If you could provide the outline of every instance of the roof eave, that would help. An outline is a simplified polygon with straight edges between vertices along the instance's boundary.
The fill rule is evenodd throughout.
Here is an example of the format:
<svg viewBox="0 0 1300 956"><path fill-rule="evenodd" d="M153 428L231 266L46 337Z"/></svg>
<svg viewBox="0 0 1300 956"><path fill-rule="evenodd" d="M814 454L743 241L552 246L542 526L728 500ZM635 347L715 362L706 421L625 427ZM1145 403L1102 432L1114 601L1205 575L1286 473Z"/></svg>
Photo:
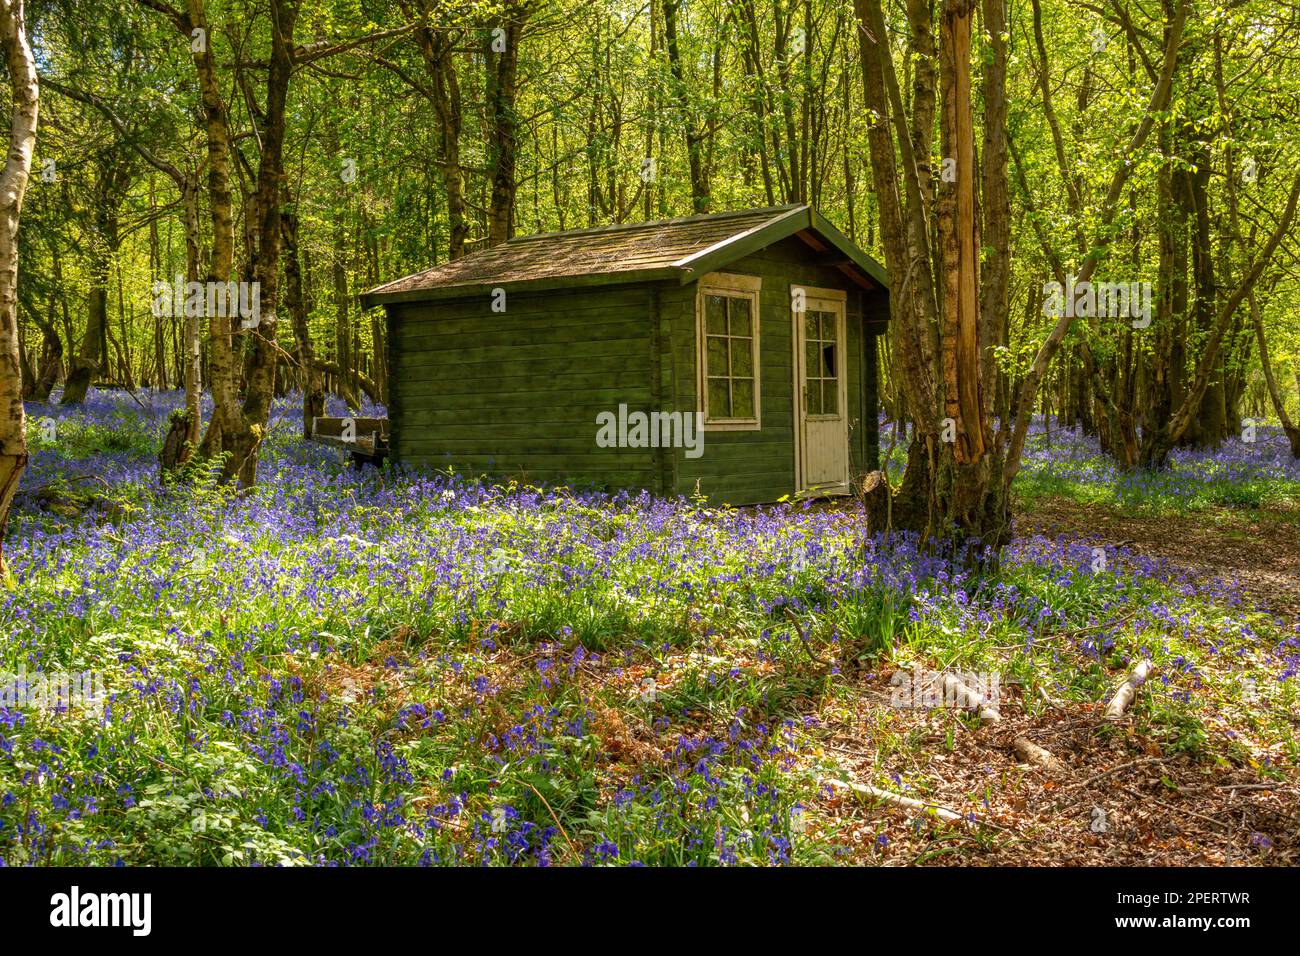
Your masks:
<svg viewBox="0 0 1300 956"><path fill-rule="evenodd" d="M814 232L828 243L876 286L883 290L888 290L888 276L882 266L861 250L826 219L807 206L800 206L755 228L728 238L675 263L681 270L681 283L686 284L773 243L805 230Z"/></svg>
<svg viewBox="0 0 1300 956"><path fill-rule="evenodd" d="M677 266L588 274L573 276L555 276L530 279L443 286L383 293L382 286L361 294L359 299L362 310L383 305L490 297L496 290L538 292L579 287L583 288L666 280L677 280L682 272Z"/></svg>
<svg viewBox="0 0 1300 956"><path fill-rule="evenodd" d="M674 266L681 270L681 284L696 280L720 267L761 249L774 242L811 225L810 207L800 205L766 222L761 225L729 237L675 262Z"/></svg>
<svg viewBox="0 0 1300 956"><path fill-rule="evenodd" d="M888 274L882 266L859 248L824 217L810 209L810 226L871 278L883 291L889 288Z"/></svg>

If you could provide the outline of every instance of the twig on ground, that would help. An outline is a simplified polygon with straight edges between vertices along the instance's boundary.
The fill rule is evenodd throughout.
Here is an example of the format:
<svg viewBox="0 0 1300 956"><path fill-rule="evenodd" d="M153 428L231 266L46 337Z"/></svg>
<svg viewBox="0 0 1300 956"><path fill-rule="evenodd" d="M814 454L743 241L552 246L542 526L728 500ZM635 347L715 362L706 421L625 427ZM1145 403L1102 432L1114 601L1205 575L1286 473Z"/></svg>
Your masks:
<svg viewBox="0 0 1300 956"><path fill-rule="evenodd" d="M812 648L811 644L798 620L797 616L787 606L783 608L786 615L794 627L803 647L811 659L816 663L823 666L829 666L829 663L816 654Z"/></svg>
<svg viewBox="0 0 1300 956"><path fill-rule="evenodd" d="M526 786L541 800L571 850L577 858L581 859L581 855L556 815L550 804L542 794L532 784L525 781Z"/></svg>

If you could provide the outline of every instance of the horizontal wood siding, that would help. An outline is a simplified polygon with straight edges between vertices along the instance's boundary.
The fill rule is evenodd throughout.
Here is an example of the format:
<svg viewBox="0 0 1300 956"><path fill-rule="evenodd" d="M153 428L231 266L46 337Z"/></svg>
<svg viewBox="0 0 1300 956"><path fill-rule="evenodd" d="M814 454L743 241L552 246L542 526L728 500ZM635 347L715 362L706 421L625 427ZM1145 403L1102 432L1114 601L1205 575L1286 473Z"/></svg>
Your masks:
<svg viewBox="0 0 1300 956"><path fill-rule="evenodd" d="M788 237L719 271L761 277L760 310L761 429L746 431L707 431L701 458L687 459L681 450L674 450L677 492L691 495L697 488L715 503L745 504L771 502L795 491L795 475L791 285L843 289L847 292L844 356L847 371L850 459L854 479L864 471L876 433L875 412L864 422L868 410L864 395L863 359L866 349L863 326L863 296L860 288L797 237ZM695 283L662 293L659 306L669 321L675 410L694 411L697 406Z"/></svg>
<svg viewBox="0 0 1300 956"><path fill-rule="evenodd" d="M651 411L655 343L650 320L651 292L646 285L508 295L505 312L492 312L490 298L389 305L391 445L396 459L472 476L586 486L656 488L659 463L654 449L598 448L596 416L626 403L631 410Z"/></svg>

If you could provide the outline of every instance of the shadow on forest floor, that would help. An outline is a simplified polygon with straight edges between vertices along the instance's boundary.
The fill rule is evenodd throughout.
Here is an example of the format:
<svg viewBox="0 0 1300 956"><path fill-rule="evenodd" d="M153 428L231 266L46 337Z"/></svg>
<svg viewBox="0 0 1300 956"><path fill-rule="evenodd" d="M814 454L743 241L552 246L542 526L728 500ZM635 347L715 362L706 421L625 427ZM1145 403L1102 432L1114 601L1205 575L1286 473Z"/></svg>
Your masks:
<svg viewBox="0 0 1300 956"><path fill-rule="evenodd" d="M1124 546L1152 558L1163 558L1182 570L1235 583L1253 602L1276 613L1300 614L1300 509L1275 505L1250 509L1219 508L1186 514L1137 515L1110 504L1082 503L1064 498L1038 498L1016 517L1016 535L1041 534L1096 538L1100 545Z"/></svg>

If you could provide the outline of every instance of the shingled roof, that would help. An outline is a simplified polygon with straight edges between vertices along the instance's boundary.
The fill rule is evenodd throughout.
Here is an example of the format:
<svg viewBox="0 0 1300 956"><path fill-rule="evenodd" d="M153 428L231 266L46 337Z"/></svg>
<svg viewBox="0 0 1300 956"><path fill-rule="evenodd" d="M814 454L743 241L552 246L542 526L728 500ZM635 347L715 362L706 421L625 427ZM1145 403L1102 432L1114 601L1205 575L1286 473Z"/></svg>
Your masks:
<svg viewBox="0 0 1300 956"><path fill-rule="evenodd" d="M883 289L889 284L884 269L806 204L680 218L656 222L546 233L518 238L371 289L361 296L362 307L394 302L462 297L490 291L494 287L560 288L577 285L676 279L684 284L781 239L795 234L864 288Z"/></svg>

